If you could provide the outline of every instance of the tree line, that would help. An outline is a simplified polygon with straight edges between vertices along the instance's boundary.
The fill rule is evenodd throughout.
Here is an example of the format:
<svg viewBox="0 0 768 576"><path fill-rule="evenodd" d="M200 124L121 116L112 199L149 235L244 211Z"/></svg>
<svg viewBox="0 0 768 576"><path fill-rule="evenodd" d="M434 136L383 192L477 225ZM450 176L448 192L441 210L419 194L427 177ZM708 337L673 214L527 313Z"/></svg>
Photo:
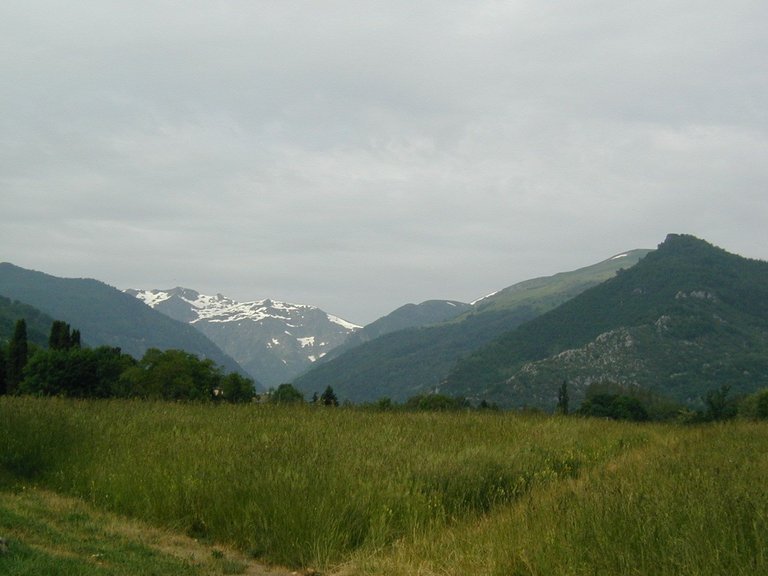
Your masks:
<svg viewBox="0 0 768 576"><path fill-rule="evenodd" d="M726 384L706 391L699 399L700 408L694 410L646 389L638 387L628 387L608 382L593 383L587 388L584 400L576 411L569 412L568 382L564 381L558 391L557 413L564 415L570 414L581 416L634 421L675 421L686 424L694 424L729 420L738 417L755 420L768 420L768 388L762 388L749 395L731 395L732 386Z"/></svg>
<svg viewBox="0 0 768 576"><path fill-rule="evenodd" d="M214 362L180 350L149 349L140 360L121 352L120 348L104 346L91 348L82 345L80 332L63 321L52 321L47 348L28 341L26 320L21 319L16 322L13 334L7 344L0 343L0 394L18 394L80 398L132 398L176 400L245 402L256 398L253 381L237 373L225 373ZM692 410L642 388L629 388L609 383L595 383L589 386L584 399L578 409L570 411L568 383L564 380L558 390L556 413L634 421L671 420L693 423L727 420L737 416L755 419L768 419L768 387L746 396L730 395L731 387L727 385L706 392L701 398L703 409ZM419 411L498 410L496 405L483 402L474 407L466 398L434 394L413 396L401 405L386 398L362 406L369 409ZM305 403L304 395L291 384L283 384L264 395L267 401L280 404ZM338 406L339 401L332 387L328 385L321 395L315 393L310 402L315 405Z"/></svg>
<svg viewBox="0 0 768 576"><path fill-rule="evenodd" d="M484 400L475 407L466 397L452 396L436 393L414 395L401 404L387 397L383 397L374 402L358 404L357 406L365 410L384 411L407 411L411 412L420 411L439 412L443 411L500 410L496 404L490 404ZM268 402L279 404L305 404L334 407L341 405L332 386L328 385L322 394L314 393L309 401L305 399L304 394L291 383L280 384L276 389L270 389L265 397ZM352 405L348 400L343 405Z"/></svg>
<svg viewBox="0 0 768 576"><path fill-rule="evenodd" d="M140 360L121 352L120 348L104 346L93 348L82 346L80 330L73 330L66 322L56 321L52 322L47 349L28 342L26 321L21 319L16 322L13 334L6 346L0 345L0 394L18 394L83 398L143 398L150 399L242 402L251 400L255 394L253 380L236 373L225 374L214 362L180 350L167 350L149 349Z"/></svg>

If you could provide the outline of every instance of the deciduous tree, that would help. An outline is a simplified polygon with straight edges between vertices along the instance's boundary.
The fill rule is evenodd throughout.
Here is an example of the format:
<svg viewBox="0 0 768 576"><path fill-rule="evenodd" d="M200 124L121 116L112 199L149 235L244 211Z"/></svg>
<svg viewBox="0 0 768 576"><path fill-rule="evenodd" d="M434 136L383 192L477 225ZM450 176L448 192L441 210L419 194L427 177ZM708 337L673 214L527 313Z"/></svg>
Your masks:
<svg viewBox="0 0 768 576"><path fill-rule="evenodd" d="M279 385L277 389L271 392L270 397L270 401L274 403L284 404L299 403L304 401L303 395L292 385L288 383L284 383Z"/></svg>

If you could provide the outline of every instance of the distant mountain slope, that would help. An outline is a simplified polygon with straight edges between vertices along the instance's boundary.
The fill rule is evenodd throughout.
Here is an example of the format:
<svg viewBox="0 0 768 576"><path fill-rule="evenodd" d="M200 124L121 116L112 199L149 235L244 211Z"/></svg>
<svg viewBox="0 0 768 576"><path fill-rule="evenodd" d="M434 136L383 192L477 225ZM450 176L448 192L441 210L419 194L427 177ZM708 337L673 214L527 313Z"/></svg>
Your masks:
<svg viewBox="0 0 768 576"><path fill-rule="evenodd" d="M124 352L140 358L148 348L171 349L181 349L203 358L209 358L228 371L242 372L242 368L230 357L225 354L206 337L188 325L176 321L146 306L141 302L117 289L93 279L71 279L54 277L43 273L24 269L8 263L0 263L0 295L20 301L35 307L58 320L62 320L81 331L84 341L93 346L104 345L118 347Z"/></svg>
<svg viewBox="0 0 768 576"><path fill-rule="evenodd" d="M178 287L170 290L125 290L156 310L182 322L188 323L204 334L231 356L250 374L266 386L276 386L291 380L340 344L359 327L312 306L285 303L269 300L237 302L222 295L209 296L190 289Z"/></svg>
<svg viewBox="0 0 768 576"><path fill-rule="evenodd" d="M444 322L452 319L472 309L470 304L456 301L444 300L430 300L417 304L410 303L402 306L385 316L350 334L344 343L325 356L324 361L337 357L349 350L364 343L389 333L407 329L427 326Z"/></svg>
<svg viewBox="0 0 768 576"><path fill-rule="evenodd" d="M637 249L621 253L596 264L568 272L563 272L546 277L540 277L518 283L471 303L475 312L485 312L529 306L542 313L554 308L587 289L615 276L618 270L631 267L652 251L647 249Z"/></svg>
<svg viewBox="0 0 768 576"><path fill-rule="evenodd" d="M392 332L348 350L339 356L317 366L293 382L304 393L322 392L329 384L341 399L356 402L366 402L385 397L401 402L412 396L437 389L457 360L484 346L502 334L567 300L576 294L616 274L617 270L634 265L638 260L648 254L649 250L635 250L591 266L542 278L522 282L476 302L469 311L439 325L414 328Z"/></svg>
<svg viewBox="0 0 768 576"><path fill-rule="evenodd" d="M494 400L508 406L534 406L550 409L555 405L558 386L565 380L569 384L572 400L579 401L589 383L605 381L645 387L681 401L695 403L706 391L724 384L732 385L735 392L747 392L768 384L768 263L742 258L688 235L670 235L655 251L631 268L507 334L462 361L451 371L443 388L444 392Z"/></svg>
<svg viewBox="0 0 768 576"><path fill-rule="evenodd" d="M389 333L360 345L325 363L320 364L294 381L294 385L306 394L320 393L328 386L332 386L339 399L356 403L369 402L385 397L401 402L414 395L434 391L459 357L469 353L515 326L535 316L530 308L511 311L473 315L462 322L407 329Z"/></svg>
<svg viewBox="0 0 768 576"><path fill-rule="evenodd" d="M0 344L7 342L12 338L15 330L16 322L21 319L25 320L27 327L27 333L28 341L41 346L47 346L53 319L39 310L29 305L0 296Z"/></svg>

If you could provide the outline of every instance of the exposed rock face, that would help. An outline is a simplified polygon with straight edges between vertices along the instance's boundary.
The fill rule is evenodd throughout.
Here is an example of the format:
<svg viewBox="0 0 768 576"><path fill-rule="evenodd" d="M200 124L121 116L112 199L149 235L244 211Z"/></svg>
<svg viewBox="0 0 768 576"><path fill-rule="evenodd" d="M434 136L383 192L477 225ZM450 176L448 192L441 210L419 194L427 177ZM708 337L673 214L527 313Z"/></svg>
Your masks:
<svg viewBox="0 0 768 576"><path fill-rule="evenodd" d="M170 290L130 290L126 291L157 310L175 319L191 324L229 354L252 376L268 387L289 381L306 370L360 327L352 324L312 306L285 303L267 299L249 302L237 302L222 295L208 296L186 288L175 288Z"/></svg>

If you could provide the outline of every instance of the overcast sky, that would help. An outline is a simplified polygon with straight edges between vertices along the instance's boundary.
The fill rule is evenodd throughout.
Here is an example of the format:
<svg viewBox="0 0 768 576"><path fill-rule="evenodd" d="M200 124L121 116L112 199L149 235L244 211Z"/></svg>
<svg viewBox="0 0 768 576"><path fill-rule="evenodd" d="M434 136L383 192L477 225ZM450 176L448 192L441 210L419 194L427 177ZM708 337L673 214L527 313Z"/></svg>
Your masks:
<svg viewBox="0 0 768 576"><path fill-rule="evenodd" d="M355 323L365 324L405 303L440 298L470 301L516 282L592 264L631 248L655 248L669 232L694 234L734 253L768 260L768 4L763 0L406 1L102 0L3 0L0 4L0 260L64 277L93 277L119 288L170 288L178 285L243 301L267 298L315 305Z"/></svg>

